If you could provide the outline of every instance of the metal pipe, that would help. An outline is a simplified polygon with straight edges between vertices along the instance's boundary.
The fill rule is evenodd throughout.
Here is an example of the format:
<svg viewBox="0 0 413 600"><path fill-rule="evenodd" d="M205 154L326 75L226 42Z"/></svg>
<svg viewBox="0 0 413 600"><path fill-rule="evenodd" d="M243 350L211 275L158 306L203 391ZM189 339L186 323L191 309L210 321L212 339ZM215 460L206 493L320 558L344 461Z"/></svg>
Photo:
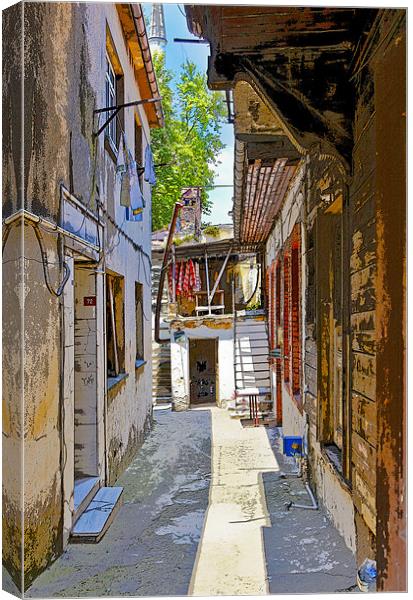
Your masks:
<svg viewBox="0 0 413 600"><path fill-rule="evenodd" d="M176 260L175 251L175 247L172 243L171 251L172 259L172 301L175 305L176 301Z"/></svg>
<svg viewBox="0 0 413 600"><path fill-rule="evenodd" d="M179 211L183 206L180 202L176 202L175 204L164 252L163 261L160 273L160 277L156 303L155 318L155 328L154 335L156 343L161 344L170 340L162 340L160 337L160 320L161 306L163 291L168 255L175 231L177 218L178 218Z"/></svg>
<svg viewBox="0 0 413 600"><path fill-rule="evenodd" d="M211 310L210 291L209 277L208 260L207 251L205 247L205 266L206 276L207 294L208 310L208 314L211 315Z"/></svg>
<svg viewBox="0 0 413 600"><path fill-rule="evenodd" d="M97 252L100 252L100 248L96 245L92 244L51 222L41 217L30 212L25 209L20 209L20 210L3 220L5 225L9 225L15 221L19 218L24 218L24 219L40 225L48 229L52 232L60 233L92 249Z"/></svg>
<svg viewBox="0 0 413 600"><path fill-rule="evenodd" d="M117 105L110 106L94 110L94 113L97 114L105 112L109 112L113 110L121 110L119 109L135 106L142 104L151 103L156 102L162 100L162 97L156 97L158 98L140 99L142 100L133 101ZM107 125L105 124L103 128Z"/></svg>
<svg viewBox="0 0 413 600"><path fill-rule="evenodd" d="M200 39L194 39L178 38L174 38L173 40L174 42L183 43L205 44L209 44L209 42L208 40Z"/></svg>
<svg viewBox="0 0 413 600"><path fill-rule="evenodd" d="M209 301L212 302L212 301L221 279L224 272L230 256L232 251L232 244L229 249L223 264L221 268L218 276L211 293L209 296Z"/></svg>
<svg viewBox="0 0 413 600"><path fill-rule="evenodd" d="M312 503L311 505L304 505L293 503L289 503L288 506L288 510L291 508L299 508L311 510L318 510L318 504L310 487L308 483L306 482L304 483L305 487L308 494Z"/></svg>

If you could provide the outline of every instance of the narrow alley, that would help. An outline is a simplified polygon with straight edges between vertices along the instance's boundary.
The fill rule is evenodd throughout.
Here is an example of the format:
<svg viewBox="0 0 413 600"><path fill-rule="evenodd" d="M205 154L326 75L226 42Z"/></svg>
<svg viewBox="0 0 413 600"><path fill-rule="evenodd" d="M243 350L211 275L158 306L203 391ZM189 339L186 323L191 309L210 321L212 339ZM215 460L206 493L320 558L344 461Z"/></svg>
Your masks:
<svg viewBox="0 0 413 600"><path fill-rule="evenodd" d="M278 428L243 428L239 420L231 418L226 410L206 406L179 413L163 408L154 412L154 427L135 459L116 484L124 487L123 504L111 527L99 544L69 544L64 554L39 576L27 592L28 597L142 596L179 595L219 595L349 591L356 585L356 571L354 557L322 510L288 509L288 503L295 500L311 505L301 479L285 474L293 471L292 459L281 458Z"/></svg>
<svg viewBox="0 0 413 600"><path fill-rule="evenodd" d="M3 588L18 597L221 596L352 592L401 592L407 590L407 352L406 119L407 7L287 6L255 2L247 4L71 2L17 2L3 11L3 431L3 509L2 538Z"/></svg>

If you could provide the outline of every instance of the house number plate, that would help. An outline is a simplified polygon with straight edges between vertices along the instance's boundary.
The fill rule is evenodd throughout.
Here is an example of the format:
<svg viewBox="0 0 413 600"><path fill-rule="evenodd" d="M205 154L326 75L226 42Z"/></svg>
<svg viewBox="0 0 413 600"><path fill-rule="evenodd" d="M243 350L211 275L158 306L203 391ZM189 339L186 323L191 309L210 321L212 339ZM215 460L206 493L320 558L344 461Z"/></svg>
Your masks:
<svg viewBox="0 0 413 600"><path fill-rule="evenodd" d="M84 306L96 306L96 296L87 296L83 298L84 302Z"/></svg>

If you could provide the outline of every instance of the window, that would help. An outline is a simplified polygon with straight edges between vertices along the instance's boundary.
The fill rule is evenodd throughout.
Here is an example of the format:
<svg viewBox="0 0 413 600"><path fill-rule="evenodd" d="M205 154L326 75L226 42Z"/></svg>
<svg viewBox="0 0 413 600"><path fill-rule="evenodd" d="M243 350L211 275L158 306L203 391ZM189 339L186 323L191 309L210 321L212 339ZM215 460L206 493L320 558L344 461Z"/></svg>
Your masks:
<svg viewBox="0 0 413 600"><path fill-rule="evenodd" d="M125 338L124 315L124 278L120 276L106 274L106 333L107 355L107 366L108 384L110 385L110 378L116 378L125 372Z"/></svg>
<svg viewBox="0 0 413 600"><path fill-rule="evenodd" d="M290 282L290 272L289 257L287 254L284 258L284 276L283 297L284 295L283 326L284 331L283 334L284 347L283 351L284 357L284 382L290 382L290 362L289 358L290 350Z"/></svg>
<svg viewBox="0 0 413 600"><path fill-rule="evenodd" d="M105 106L108 107L117 105L117 94L116 75L108 56L106 54L105 92ZM117 122L116 117L111 120L106 129L106 134L113 146L117 147ZM107 119L113 113L104 113Z"/></svg>
<svg viewBox="0 0 413 600"><path fill-rule="evenodd" d="M274 283L273 272L273 266L272 264L267 268L266 279L267 290L268 306L268 318L269 340L269 346L270 352L274 347L273 339L274 341L274 323L273 319L274 303L274 291L273 287Z"/></svg>
<svg viewBox="0 0 413 600"><path fill-rule="evenodd" d="M300 314L299 289L300 278L299 273L300 261L298 244L296 244L292 247L291 256L291 339L291 347L292 377L292 392L295 396L300 393Z"/></svg>
<svg viewBox="0 0 413 600"><path fill-rule="evenodd" d="M315 232L313 227L307 234L306 266L307 270L306 300L306 324L309 326L314 326L315 322L315 297L316 299L315 280ZM312 336L315 337L315 330Z"/></svg>
<svg viewBox="0 0 413 600"><path fill-rule="evenodd" d="M276 265L276 312L275 316L276 324L276 340L277 346L279 346L282 338L282 335L280 331L281 321L281 263L278 258Z"/></svg>
<svg viewBox="0 0 413 600"><path fill-rule="evenodd" d="M124 83L123 70L108 26L106 29L106 53L105 86L105 107L118 106L124 104ZM112 159L116 161L116 155L120 140L121 133L124 129L124 109L121 109L114 118L110 121L105 130L105 147L111 155ZM113 112L104 113L105 120L109 118Z"/></svg>
<svg viewBox="0 0 413 600"><path fill-rule="evenodd" d="M143 298L143 285L136 282L135 285L135 303L136 325L136 360L137 366L144 361L144 321Z"/></svg>

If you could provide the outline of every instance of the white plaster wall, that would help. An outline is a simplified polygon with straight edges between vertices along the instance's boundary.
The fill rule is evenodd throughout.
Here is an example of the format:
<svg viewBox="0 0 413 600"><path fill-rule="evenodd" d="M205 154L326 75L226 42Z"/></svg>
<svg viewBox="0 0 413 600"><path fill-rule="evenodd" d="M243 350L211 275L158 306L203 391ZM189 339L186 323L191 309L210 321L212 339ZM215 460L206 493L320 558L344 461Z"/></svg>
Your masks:
<svg viewBox="0 0 413 600"><path fill-rule="evenodd" d="M304 436L306 424L306 417L305 413L301 414L291 397L289 392L283 381L282 388L282 396L283 418L283 434L286 436Z"/></svg>
<svg viewBox="0 0 413 600"><path fill-rule="evenodd" d="M313 474L318 497L324 506L332 521L339 532L343 537L346 544L354 554L356 551L356 537L354 515L354 507L350 491L340 481L334 471L334 467L328 463L321 453L319 444L310 436L310 443L315 449L315 457Z"/></svg>
<svg viewBox="0 0 413 600"><path fill-rule="evenodd" d="M151 297L150 262L139 254L127 240L108 226L105 242L105 268L124 277L125 353L125 371L128 375L112 399L107 403L106 437L108 454L116 448L116 461L109 457L109 465L117 465L131 450L131 444L136 445L143 436L144 428L152 412L151 367ZM90 52L91 72L90 80L100 95L100 107L105 105L105 92L106 22L110 30L124 74L124 103L139 100L141 96L127 52L123 33L115 6L110 4L89 4L88 9L89 15L87 31ZM101 166L98 172L101 200L105 204L108 198L113 197L114 213L115 220L119 227L150 256L151 252L151 186L146 182L142 183L145 205L142 222L126 222L124 207L120 205L120 178L115 176L115 164L104 147L104 134L99 139ZM144 313L149 320L144 320L144 357L147 363L139 369L135 368L136 347L135 332L135 282L143 283L143 297ZM144 148L150 140L150 132L144 108L140 106L124 109L124 126L126 142L133 155L135 138L135 114L137 111L143 130ZM98 389L106 391L106 377L103 371L98 378ZM109 478L113 481L114 474L109 472ZM100 289L103 297L103 281ZM96 45L96 38L102 43ZM99 452L103 451L100 443ZM105 342L102 336L101 345Z"/></svg>
<svg viewBox="0 0 413 600"><path fill-rule="evenodd" d="M282 251L285 241L289 238L296 223L300 219L302 219L305 205L304 200L303 185L305 173L305 166L304 162L299 165L288 190L287 195L273 229L267 241L266 248L266 264L269 266L277 257L279 252ZM284 435L303 435L305 421L291 398L287 388L282 380L282 393L283 427ZM275 369L273 367L271 381L273 402L276 404L276 376ZM303 271L305 269L305 255L302 254L301 258ZM304 323L305 315L305 306L303 301L302 308L302 318Z"/></svg>
<svg viewBox="0 0 413 600"><path fill-rule="evenodd" d="M290 235L296 223L303 213L304 196L302 189L305 170L305 166L302 162L297 168L297 170L289 187L286 198L284 202L278 217L275 222L274 227L266 243L266 260L268 266L276 257L278 252L283 246Z"/></svg>
<svg viewBox="0 0 413 600"><path fill-rule="evenodd" d="M118 473L105 473L105 466L112 466L116 469L131 450L131 444L136 445L141 439L152 410L151 383L151 322L144 320L144 347L146 364L138 369L135 368L136 347L135 332L135 282L143 283L143 302L145 315L151 319L151 296L150 265L117 230L107 223L104 239L104 258L96 270L96 318L98 325L94 342L97 364L97 379L93 384L93 393L97 395L97 413L96 417L97 437L97 471L103 485L107 475L111 482ZM113 4L88 4L81 8L85 10L84 29L88 51L88 64L87 79L96 97L95 108L103 107L105 103L106 27L108 25L121 64L124 76L124 103L142 99L129 58L117 10ZM120 178L115 175L115 163L104 146L104 132L98 138L96 182L99 188L99 199L111 213L119 227L150 256L151 252L151 188L147 182L142 183L145 205L142 222L126 222L124 207L120 206ZM113 393L109 403L107 397L105 315L105 274L108 270L124 277L125 353L125 371L128 377ZM144 147L150 140L150 132L144 108L140 106L124 109L124 126L126 142L133 155L135 151L135 115L137 111L144 133ZM68 415L65 430L65 445L73 445L73 423ZM65 394L73 399L73 391L68 380L65 384ZM73 464L64 468L68 487ZM117 456L115 461L108 455L115 447ZM69 319L71 300L65 295ZM86 164L90 177L93 164ZM72 358L67 349L68 365ZM81 136L77 136L79 145L83 144ZM106 116L101 116L101 124Z"/></svg>
<svg viewBox="0 0 413 600"><path fill-rule="evenodd" d="M217 402L220 404L231 399L235 389L234 370L234 354L233 327L223 329L213 328L203 325L198 327L181 329L185 334L185 338L180 341L174 341L174 335L175 329L171 329L171 366L172 388L172 400L176 410L184 409L189 406L189 339L205 339L218 338L218 389Z"/></svg>

